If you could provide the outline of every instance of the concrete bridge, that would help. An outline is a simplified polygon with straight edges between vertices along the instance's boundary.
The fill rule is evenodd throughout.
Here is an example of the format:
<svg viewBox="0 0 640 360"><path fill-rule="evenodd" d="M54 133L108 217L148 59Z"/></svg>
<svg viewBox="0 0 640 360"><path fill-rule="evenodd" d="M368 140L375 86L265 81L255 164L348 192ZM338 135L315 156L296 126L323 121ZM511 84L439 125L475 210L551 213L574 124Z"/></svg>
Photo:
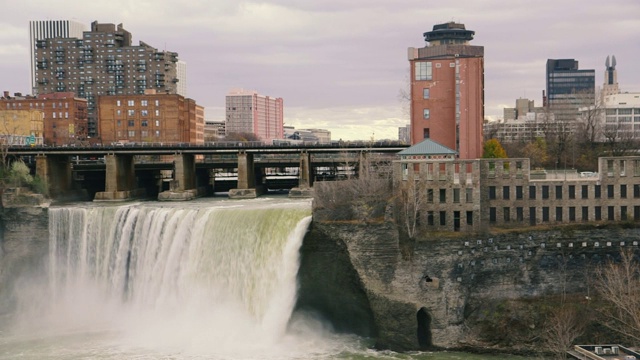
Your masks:
<svg viewBox="0 0 640 360"><path fill-rule="evenodd" d="M228 174L227 180L233 179L236 187L227 189L230 198L254 198L265 192L268 178L288 178L289 184L280 185L290 189L289 196L310 197L314 180L333 180L349 174L357 174L359 165L366 159L377 162L389 162L395 159L395 154L405 148L405 145L372 144L322 145L291 145L279 146L250 143L216 143L207 145L171 144L157 144L77 147L10 147L8 153L9 157L25 159L35 167L35 174L45 181L52 197L56 198L80 189L88 190L95 200L125 200L158 194L158 200L188 200L216 191L216 174Z"/></svg>

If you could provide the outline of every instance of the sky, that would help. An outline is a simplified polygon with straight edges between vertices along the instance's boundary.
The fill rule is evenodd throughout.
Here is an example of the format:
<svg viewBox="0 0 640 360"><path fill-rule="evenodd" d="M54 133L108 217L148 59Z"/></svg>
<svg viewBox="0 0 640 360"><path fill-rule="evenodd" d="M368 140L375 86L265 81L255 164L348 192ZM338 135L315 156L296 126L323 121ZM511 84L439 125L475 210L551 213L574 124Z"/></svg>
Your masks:
<svg viewBox="0 0 640 360"><path fill-rule="evenodd" d="M204 106L206 120L223 121L225 96L230 90L240 88L284 99L284 124L300 128L321 128L331 130L333 140L365 140L398 139L398 128L409 123L407 105L400 100L400 92L409 86L408 47L425 47L423 33L432 30L433 25L453 21L465 24L467 29L475 31L475 37L471 44L485 47L485 116L491 120L502 119L503 107L514 107L516 98L528 98L540 105L544 87L546 59L574 58L579 61L580 69L596 69L596 86L602 86L606 56L615 55L617 60L618 82L622 91L640 93L640 0L466 0L450 1L416 0L272 0L256 1L234 0L91 0L0 0L0 90L30 93L28 22L32 20L75 20L89 27L91 22L122 24L133 36L134 46L142 41L161 50L174 51L187 63L187 96Z"/></svg>

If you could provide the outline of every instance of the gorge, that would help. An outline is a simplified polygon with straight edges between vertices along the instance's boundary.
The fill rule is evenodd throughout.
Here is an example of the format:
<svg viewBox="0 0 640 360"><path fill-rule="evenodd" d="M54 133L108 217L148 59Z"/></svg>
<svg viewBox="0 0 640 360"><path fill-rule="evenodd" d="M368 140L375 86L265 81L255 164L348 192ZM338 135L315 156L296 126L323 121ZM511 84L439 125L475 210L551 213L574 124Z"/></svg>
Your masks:
<svg viewBox="0 0 640 360"><path fill-rule="evenodd" d="M67 206L4 208L0 252L0 340L23 352L22 344L38 339L73 340L72 346L78 346L78 335L84 351L125 356L145 348L149 355L161 348L164 354L207 354L217 358L283 358L309 358L310 351L322 358L345 351L344 337L334 337L329 329L372 339L375 348L402 351L437 348L495 349L521 351L521 344L492 342L503 304L509 301L551 301L560 294L581 295L590 293L589 270L626 247L638 248L638 229L614 227L539 229L477 236L441 234L428 239L408 240L400 234L389 211L381 222L365 223L326 221L312 213L310 200L264 199L230 201L203 199L186 204L149 202L114 204L79 203ZM516 318L507 331L524 337L542 325L539 319Z"/></svg>

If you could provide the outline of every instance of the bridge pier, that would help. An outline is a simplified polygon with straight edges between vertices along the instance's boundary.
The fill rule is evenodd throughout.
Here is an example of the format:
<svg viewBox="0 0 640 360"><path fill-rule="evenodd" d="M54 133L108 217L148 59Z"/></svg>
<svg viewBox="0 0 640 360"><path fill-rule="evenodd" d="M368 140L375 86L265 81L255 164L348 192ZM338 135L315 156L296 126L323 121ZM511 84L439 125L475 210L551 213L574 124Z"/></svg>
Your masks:
<svg viewBox="0 0 640 360"><path fill-rule="evenodd" d="M96 193L93 201L117 201L128 200L146 195L144 189L137 188L136 178L134 164L133 155L123 155L107 154L105 157L106 170L105 191Z"/></svg>
<svg viewBox="0 0 640 360"><path fill-rule="evenodd" d="M195 160L195 156L192 154L181 154L174 154L174 164L173 179L170 183L170 188L168 191L164 191L158 194L158 200L163 201L183 201L192 200L206 192L206 187L198 187Z"/></svg>
<svg viewBox="0 0 640 360"><path fill-rule="evenodd" d="M43 180L49 193L50 197L54 198L63 195L71 190L72 186L72 169L70 159L70 157L66 155L36 155L36 175Z"/></svg>
<svg viewBox="0 0 640 360"><path fill-rule="evenodd" d="M229 198L236 199L240 199L255 198L263 192L264 188L262 185L256 186L255 168L254 161L254 155L243 150L243 151L238 152L237 169L238 178L237 182L238 184L236 189L231 189L229 192Z"/></svg>
<svg viewBox="0 0 640 360"><path fill-rule="evenodd" d="M291 198L308 198L313 197L313 193L312 184L313 179L312 174L311 157L309 153L304 151L300 153L299 172L299 182L298 186L291 189L288 196Z"/></svg>

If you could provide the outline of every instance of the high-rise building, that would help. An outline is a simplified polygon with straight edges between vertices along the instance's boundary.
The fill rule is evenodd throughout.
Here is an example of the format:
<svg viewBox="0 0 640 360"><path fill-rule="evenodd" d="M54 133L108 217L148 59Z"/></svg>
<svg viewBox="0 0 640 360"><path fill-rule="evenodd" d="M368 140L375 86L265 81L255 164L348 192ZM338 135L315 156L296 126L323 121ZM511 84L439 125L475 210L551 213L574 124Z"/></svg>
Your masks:
<svg viewBox="0 0 640 360"><path fill-rule="evenodd" d="M152 90L148 90L146 95L106 95L98 97L99 120L100 130L103 143L107 144L116 143L181 143L204 144L204 109L193 100L177 94L157 94Z"/></svg>
<svg viewBox="0 0 640 360"><path fill-rule="evenodd" d="M548 59L546 70L546 103L544 104L555 116L555 120L559 122L570 121L575 121L578 115L578 108L592 105L595 100L595 70L579 69L578 61L571 59Z"/></svg>
<svg viewBox="0 0 640 360"><path fill-rule="evenodd" d="M187 97L187 65L185 61L179 60L176 64L176 78L178 79L176 93L182 96Z"/></svg>
<svg viewBox="0 0 640 360"><path fill-rule="evenodd" d="M48 38L36 41L36 83L37 93L61 92L68 91L74 92L76 96L88 99L88 135L95 139L99 134L97 119L96 98L102 95L123 95L144 94L147 89L153 89L159 93L176 94L178 90L177 84L180 80L177 73L178 54L174 52L161 51L141 41L138 46L133 46L131 33L125 30L122 25L102 24L96 21L91 24L90 31L84 31L81 38L69 37Z"/></svg>
<svg viewBox="0 0 640 360"><path fill-rule="evenodd" d="M433 30L423 34L428 46L421 48L408 48L408 57L410 62L411 90L411 143L416 144L427 138L456 151L461 159L479 158L482 154L484 107L484 47L469 45L475 33L465 28L464 24L450 22L433 26Z"/></svg>
<svg viewBox="0 0 640 360"><path fill-rule="evenodd" d="M605 63L606 70L605 68L604 81L601 97L603 98L620 93L617 80L616 60L615 55L611 59L611 63L608 55Z"/></svg>
<svg viewBox="0 0 640 360"><path fill-rule="evenodd" d="M283 99L261 95L254 91L248 91L241 89L234 89L227 94L226 99L226 132L227 136L233 133L250 133L256 135L261 141L270 142L275 139L283 139Z"/></svg>
<svg viewBox="0 0 640 360"><path fill-rule="evenodd" d="M64 20L47 20L43 21L30 21L29 24L30 50L31 88L34 95L38 95L36 83L36 44L38 40L44 40L50 38L82 38L83 31L86 31L86 26L76 21Z"/></svg>

